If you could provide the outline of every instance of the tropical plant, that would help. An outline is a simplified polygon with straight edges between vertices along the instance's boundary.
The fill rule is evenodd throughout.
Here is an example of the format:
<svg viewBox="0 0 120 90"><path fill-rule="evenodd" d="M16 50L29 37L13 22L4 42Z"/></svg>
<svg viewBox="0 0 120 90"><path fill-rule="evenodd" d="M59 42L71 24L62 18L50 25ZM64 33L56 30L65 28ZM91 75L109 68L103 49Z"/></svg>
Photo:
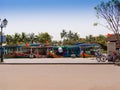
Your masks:
<svg viewBox="0 0 120 90"><path fill-rule="evenodd" d="M24 32L22 32L20 36L20 42L23 43L27 43L28 42L28 38L26 33Z"/></svg>
<svg viewBox="0 0 120 90"><path fill-rule="evenodd" d="M95 37L92 35L88 35L90 36L86 36L86 42L93 43L91 42L95 42Z"/></svg>
<svg viewBox="0 0 120 90"><path fill-rule="evenodd" d="M60 32L61 38L62 39L63 37L63 45L66 45L75 44L79 42L79 37L78 33L73 33L70 29L69 32L67 32L64 30L62 30L61 34Z"/></svg>
<svg viewBox="0 0 120 90"><path fill-rule="evenodd" d="M19 33L15 33L13 36L13 44L16 45L20 44L20 34Z"/></svg>
<svg viewBox="0 0 120 90"><path fill-rule="evenodd" d="M6 37L7 46L8 45L12 45L13 43L13 37L12 36L7 34Z"/></svg>
<svg viewBox="0 0 120 90"><path fill-rule="evenodd" d="M64 38L64 40L67 36L67 32L63 29L61 33L60 32L61 38L61 39Z"/></svg>
<svg viewBox="0 0 120 90"><path fill-rule="evenodd" d="M49 42L49 44L52 40L52 36L51 36L46 32L44 33L39 33L36 37L38 42L40 43L44 43Z"/></svg>

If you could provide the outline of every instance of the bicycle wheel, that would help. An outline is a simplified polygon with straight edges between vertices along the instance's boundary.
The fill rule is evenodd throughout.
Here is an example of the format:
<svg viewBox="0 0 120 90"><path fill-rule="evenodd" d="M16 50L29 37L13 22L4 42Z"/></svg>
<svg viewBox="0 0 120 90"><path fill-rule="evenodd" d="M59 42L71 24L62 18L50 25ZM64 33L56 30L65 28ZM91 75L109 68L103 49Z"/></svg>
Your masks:
<svg viewBox="0 0 120 90"><path fill-rule="evenodd" d="M96 57L96 59L99 63L101 60L101 58L100 57Z"/></svg>
<svg viewBox="0 0 120 90"><path fill-rule="evenodd" d="M103 62L106 62L107 59L106 56L103 55L101 58L102 63Z"/></svg>

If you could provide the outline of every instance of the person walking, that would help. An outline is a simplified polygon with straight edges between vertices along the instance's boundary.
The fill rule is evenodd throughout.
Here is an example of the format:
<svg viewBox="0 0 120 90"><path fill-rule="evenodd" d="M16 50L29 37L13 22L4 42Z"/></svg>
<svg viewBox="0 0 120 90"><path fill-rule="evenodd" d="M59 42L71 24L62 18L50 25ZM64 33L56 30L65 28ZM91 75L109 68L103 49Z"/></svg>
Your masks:
<svg viewBox="0 0 120 90"><path fill-rule="evenodd" d="M81 53L83 58L85 58L85 50L82 50Z"/></svg>

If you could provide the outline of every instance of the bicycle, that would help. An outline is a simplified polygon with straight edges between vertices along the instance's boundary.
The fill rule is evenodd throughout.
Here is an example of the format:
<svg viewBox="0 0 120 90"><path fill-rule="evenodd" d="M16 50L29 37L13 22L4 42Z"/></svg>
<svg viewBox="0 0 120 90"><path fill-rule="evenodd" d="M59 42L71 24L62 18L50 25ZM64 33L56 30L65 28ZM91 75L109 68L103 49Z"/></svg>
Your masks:
<svg viewBox="0 0 120 90"><path fill-rule="evenodd" d="M96 60L99 62L106 62L107 61L107 57L105 55L97 53L95 53Z"/></svg>

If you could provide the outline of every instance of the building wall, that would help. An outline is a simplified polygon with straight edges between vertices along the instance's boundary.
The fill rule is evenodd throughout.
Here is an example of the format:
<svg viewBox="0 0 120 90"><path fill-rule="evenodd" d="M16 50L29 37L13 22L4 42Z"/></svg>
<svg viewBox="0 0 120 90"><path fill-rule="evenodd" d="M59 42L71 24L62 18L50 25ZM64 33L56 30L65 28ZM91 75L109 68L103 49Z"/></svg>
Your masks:
<svg viewBox="0 0 120 90"><path fill-rule="evenodd" d="M107 42L107 53L110 54L110 52L116 51L116 42Z"/></svg>

